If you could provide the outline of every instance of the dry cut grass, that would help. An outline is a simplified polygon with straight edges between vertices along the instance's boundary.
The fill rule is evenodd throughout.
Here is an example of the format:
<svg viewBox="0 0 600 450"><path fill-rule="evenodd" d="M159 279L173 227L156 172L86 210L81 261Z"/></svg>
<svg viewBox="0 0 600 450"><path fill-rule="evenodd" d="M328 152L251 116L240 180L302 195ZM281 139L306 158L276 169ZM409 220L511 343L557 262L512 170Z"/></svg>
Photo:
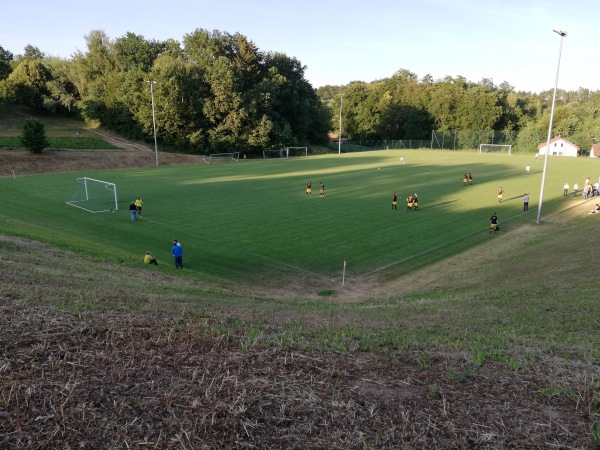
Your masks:
<svg viewBox="0 0 600 450"><path fill-rule="evenodd" d="M142 269L138 270L92 261L33 242L15 238L1 237L0 364L0 448L416 448L590 448L600 394L596 367L541 357L515 368L504 361L476 361L464 352L438 349L373 352L318 350L283 343L290 329L283 324L256 328L242 307L225 312L214 300L238 295L226 286L205 285ZM204 313L189 301L205 304Z"/></svg>

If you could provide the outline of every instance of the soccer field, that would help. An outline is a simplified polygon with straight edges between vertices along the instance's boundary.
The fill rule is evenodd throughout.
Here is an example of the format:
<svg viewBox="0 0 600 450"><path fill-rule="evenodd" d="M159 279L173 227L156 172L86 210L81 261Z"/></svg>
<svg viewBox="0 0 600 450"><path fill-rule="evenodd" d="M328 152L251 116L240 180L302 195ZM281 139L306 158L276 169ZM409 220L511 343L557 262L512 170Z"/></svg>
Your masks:
<svg viewBox="0 0 600 450"><path fill-rule="evenodd" d="M395 150L279 160L251 160L219 164L28 176L0 179L1 192L0 231L50 242L77 252L130 264L140 264L145 251L150 250L158 257L160 270L174 271L170 249L173 238L183 243L184 269L241 283L276 285L295 277L338 282L341 278L343 259L347 258L346 281L357 282L369 275L392 278L470 248L497 236L489 236L489 218L494 211L498 213L503 233L509 233L523 223L535 224L544 160L535 161L532 155L483 155L473 152L414 150ZM545 188L543 216L568 208L583 198L562 197L562 187L565 182L582 186L586 177L598 180L599 163L589 158L554 158L549 159ZM77 189L76 177L86 176L117 184L119 212L94 214L66 205ZM127 205L139 196L144 198L143 220L131 222ZM419 196L419 211L407 212L405 198L415 191ZM530 193L530 212L523 213L522 195ZM463 186L463 175L470 171L475 179L472 186ZM499 186L505 189L504 202L499 204L496 197ZM398 211L391 209L392 194L398 193ZM312 181L312 196L304 194L307 181ZM326 195L320 199L319 184L325 183ZM531 165L531 175L524 174L527 163Z"/></svg>

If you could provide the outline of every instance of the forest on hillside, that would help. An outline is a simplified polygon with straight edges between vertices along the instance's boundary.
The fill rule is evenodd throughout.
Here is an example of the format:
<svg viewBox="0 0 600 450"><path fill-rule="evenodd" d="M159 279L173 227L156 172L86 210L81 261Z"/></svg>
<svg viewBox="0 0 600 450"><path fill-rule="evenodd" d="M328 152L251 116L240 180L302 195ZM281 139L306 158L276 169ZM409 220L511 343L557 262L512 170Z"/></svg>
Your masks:
<svg viewBox="0 0 600 450"><path fill-rule="evenodd" d="M28 44L22 55L14 55L0 46L0 102L27 106L37 112L71 115L104 126L130 138L153 140L153 101L158 139L163 150L202 154L237 151L259 155L263 149L325 144L329 135L338 136L343 114L342 136L354 141L377 140L430 139L433 131L452 133L459 137L458 148L474 148L481 142L510 143L516 151L536 151L538 143L545 142L548 131L553 90L536 93L516 91L507 81L497 86L488 78L475 83L460 76L434 80L429 74L421 77L403 68L387 78L368 82L358 81L342 86L326 86L315 89L305 78L305 66L297 59L278 52L263 51L242 34L197 29L183 37L183 42L150 40L130 32L116 39L109 38L102 30L92 30L86 37L86 50L76 52L68 59L48 56L37 47ZM580 147L585 155L600 136L600 92L581 88L576 91L558 90L553 123L553 135L559 134Z"/></svg>

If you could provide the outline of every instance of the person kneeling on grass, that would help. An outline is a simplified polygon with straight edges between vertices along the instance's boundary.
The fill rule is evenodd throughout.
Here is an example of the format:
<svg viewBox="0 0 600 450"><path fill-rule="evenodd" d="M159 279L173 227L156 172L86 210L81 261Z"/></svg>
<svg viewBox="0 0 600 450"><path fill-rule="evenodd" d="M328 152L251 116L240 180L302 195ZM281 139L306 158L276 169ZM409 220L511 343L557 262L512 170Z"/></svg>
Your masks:
<svg viewBox="0 0 600 450"><path fill-rule="evenodd" d="M592 211L588 214L600 214L600 204L596 204L595 208L591 210Z"/></svg>
<svg viewBox="0 0 600 450"><path fill-rule="evenodd" d="M147 251L145 254L144 259L144 263L147 264L151 264L158 265L157 260L150 252L151 251Z"/></svg>

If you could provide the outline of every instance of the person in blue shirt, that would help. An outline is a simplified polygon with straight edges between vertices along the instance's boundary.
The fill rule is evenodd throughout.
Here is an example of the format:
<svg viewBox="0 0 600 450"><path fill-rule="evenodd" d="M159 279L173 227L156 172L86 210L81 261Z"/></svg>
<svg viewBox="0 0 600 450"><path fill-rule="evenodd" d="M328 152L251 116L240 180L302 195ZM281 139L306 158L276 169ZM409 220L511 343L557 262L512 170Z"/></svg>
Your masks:
<svg viewBox="0 0 600 450"><path fill-rule="evenodd" d="M175 239L173 242L172 251L172 253L174 257L175 265L176 269L181 269L183 268L182 255L182 248Z"/></svg>

